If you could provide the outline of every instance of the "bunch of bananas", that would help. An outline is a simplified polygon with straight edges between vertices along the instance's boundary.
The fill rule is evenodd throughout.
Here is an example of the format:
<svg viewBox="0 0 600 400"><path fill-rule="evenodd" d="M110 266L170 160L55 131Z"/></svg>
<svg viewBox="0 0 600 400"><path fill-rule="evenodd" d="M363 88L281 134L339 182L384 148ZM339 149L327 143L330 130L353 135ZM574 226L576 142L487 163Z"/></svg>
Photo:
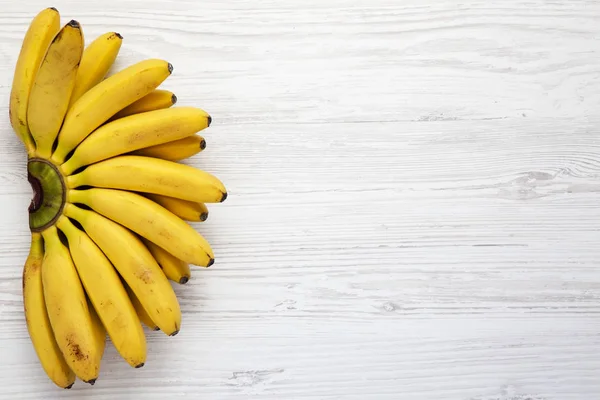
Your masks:
<svg viewBox="0 0 600 400"><path fill-rule="evenodd" d="M61 27L59 12L54 7L42 11L33 19L25 36L16 66L10 99L10 122L28 153L28 178L35 194L29 208L31 236L31 248L23 271L23 291L26 322L29 334L42 366L49 377L58 387L71 388L76 378L93 385L98 377L107 334L124 361L136 368L142 367L146 359L146 338L142 324L171 336L179 333L181 322L180 306L170 281L183 284L190 278L190 265L209 267L215 260L210 245L188 222L203 222L209 213L205 204L222 202L228 197L224 184L211 174L177 162L204 150L206 141L197 133L211 125L211 116L201 109L192 107L172 107L177 99L171 92L157 88L173 71L172 65L160 59L147 59L106 77L121 47L122 37L116 32L105 33L85 47L81 26L74 19Z"/></svg>

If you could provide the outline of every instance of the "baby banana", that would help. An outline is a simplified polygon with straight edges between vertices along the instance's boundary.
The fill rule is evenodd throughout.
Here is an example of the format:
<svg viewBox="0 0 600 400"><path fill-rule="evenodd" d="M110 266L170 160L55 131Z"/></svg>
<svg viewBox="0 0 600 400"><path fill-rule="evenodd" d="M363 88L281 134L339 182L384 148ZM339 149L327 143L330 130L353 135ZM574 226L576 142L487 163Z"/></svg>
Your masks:
<svg viewBox="0 0 600 400"><path fill-rule="evenodd" d="M157 158L172 161L179 161L190 157L202 151L206 148L206 142L204 138L198 135L193 135L185 138L137 150L130 154Z"/></svg>
<svg viewBox="0 0 600 400"><path fill-rule="evenodd" d="M34 232L32 236L30 252L25 264L23 274L23 292L25 316L29 334L35 350L45 372L56 385L62 388L70 388L75 380L75 375L67 364L56 341L46 309L42 284L42 265L44 254L44 246L41 234Z"/></svg>
<svg viewBox="0 0 600 400"><path fill-rule="evenodd" d="M181 284L187 283L191 277L191 271L189 265L173 256L159 246L143 238L144 243L159 264L168 279Z"/></svg>
<svg viewBox="0 0 600 400"><path fill-rule="evenodd" d="M102 35L93 41L84 49L78 70L72 95L71 96L69 106L73 105L83 94L101 81L105 76L115 61L121 47L123 37L119 33L113 32L109 32Z"/></svg>
<svg viewBox="0 0 600 400"><path fill-rule="evenodd" d="M11 124L16 134L24 144L29 154L33 155L35 148L35 144L29 130L27 121L29 98L32 86L40 65L51 42L60 29L60 15L56 8L45 8L32 21L25 35L15 69L10 97L9 111Z"/></svg>
<svg viewBox="0 0 600 400"><path fill-rule="evenodd" d="M98 356L97 363L98 363L97 368L100 369L101 359L104 353L106 346L106 338L107 332L100 319L96 311L88 298L87 297L87 302L90 315L91 323L95 344L98 350L99 358ZM92 385L94 384L92 381Z"/></svg>
<svg viewBox="0 0 600 400"><path fill-rule="evenodd" d="M53 40L49 47L35 78L29 98L27 117L28 125L36 145L36 153L38 157L49 158L51 154L53 145L66 114L82 54L84 43L83 35L79 23L72 20L60 30Z"/></svg>
<svg viewBox="0 0 600 400"><path fill-rule="evenodd" d="M162 195L195 202L214 203L225 201L228 193L221 181L214 176L191 166L154 158L139 156L127 155L113 158L91 165L81 172L67 178L67 183L70 188L77 188L83 186L90 186L158 194Z"/></svg>
<svg viewBox="0 0 600 400"><path fill-rule="evenodd" d="M169 108L178 102L175 94L167 90L157 89L148 94L120 111L111 118L113 119L117 119L132 115L150 111Z"/></svg>
<svg viewBox="0 0 600 400"><path fill-rule="evenodd" d="M208 207L203 203L192 202L171 197L147 193L145 197L149 198L184 220L188 221L203 222L208 218Z"/></svg>
<svg viewBox="0 0 600 400"><path fill-rule="evenodd" d="M99 348L95 335L85 293L68 250L61 241L56 227L52 226L42 233L45 245L45 252L42 267L42 279L46 308L58 345L70 369L83 381L93 384L98 377L99 367L103 349Z"/></svg>
<svg viewBox="0 0 600 400"><path fill-rule="evenodd" d="M161 330L152 320L142 305L137 297L126 283L124 284L133 306L141 322L145 325L150 329L154 331Z"/></svg>

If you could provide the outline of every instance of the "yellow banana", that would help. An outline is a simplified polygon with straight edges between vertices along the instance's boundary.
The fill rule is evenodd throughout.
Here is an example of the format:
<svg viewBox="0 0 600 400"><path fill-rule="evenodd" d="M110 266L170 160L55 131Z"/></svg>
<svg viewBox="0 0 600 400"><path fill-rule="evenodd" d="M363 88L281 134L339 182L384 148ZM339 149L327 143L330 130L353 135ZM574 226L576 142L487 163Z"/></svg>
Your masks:
<svg viewBox="0 0 600 400"><path fill-rule="evenodd" d="M66 236L68 240L72 257L86 292L110 338L120 355L133 367L143 366L146 360L146 343L144 333L139 320L117 272L102 251L87 234L76 227L64 216L57 221L57 226Z"/></svg>
<svg viewBox="0 0 600 400"><path fill-rule="evenodd" d="M208 207L203 203L192 202L171 197L147 193L145 196L173 213L182 219L187 221L202 222L208 218Z"/></svg>
<svg viewBox="0 0 600 400"><path fill-rule="evenodd" d="M158 194L196 202L213 203L225 201L228 193L222 182L213 175L188 165L142 156L125 155L105 160L89 166L83 171L67 178L67 183L70 188L86 186L109 188Z"/></svg>
<svg viewBox="0 0 600 400"><path fill-rule="evenodd" d="M81 143L68 161L61 168L67 176L81 167L138 149L187 137L209 126L210 117L206 112L198 108L190 107L178 107L169 109L151 111L116 120L102 126L92 133Z"/></svg>
<svg viewBox="0 0 600 400"><path fill-rule="evenodd" d="M142 240L160 266L168 279L181 284L187 283L191 277L191 271L189 265L175 257L157 245L145 239Z"/></svg>
<svg viewBox="0 0 600 400"><path fill-rule="evenodd" d="M35 144L31 136L27 122L27 111L31 89L41 63L52 40L60 29L60 15L56 8L46 8L36 15L32 21L25 35L15 69L10 97L10 122L16 134L24 144L30 156L35 153Z"/></svg>
<svg viewBox="0 0 600 400"><path fill-rule="evenodd" d="M100 369L101 359L104 353L106 344L106 338L107 332L100 319L89 298L87 298L87 302L90 313L91 323L95 342L98 349L99 355L97 361L98 365L97 368Z"/></svg>
<svg viewBox="0 0 600 400"><path fill-rule="evenodd" d="M85 294L78 275L68 250L61 242L56 227L52 226L42 233L45 245L45 253L42 265L42 278L45 302L49 318L58 345L68 365L75 375L85 382L93 384L98 377L100 361L102 355L97 343Z"/></svg>
<svg viewBox="0 0 600 400"><path fill-rule="evenodd" d="M193 135L185 138L137 150L131 153L134 155L138 155L158 158L171 161L179 161L190 157L202 151L206 148L206 142L204 138L198 135Z"/></svg>
<svg viewBox="0 0 600 400"><path fill-rule="evenodd" d="M68 194L68 201L73 204L77 203L84 204L101 214L160 246L176 257L188 263L203 266L211 266L214 261L214 255L207 241L192 227L169 211L143 196L130 192L118 190L93 188L86 190L70 190Z"/></svg>
<svg viewBox="0 0 600 400"><path fill-rule="evenodd" d="M106 75L110 68L113 64L120 50L123 38L119 33L113 32L109 32L100 36L90 43L84 50L78 70L74 88L69 104L72 105L86 92L101 81Z"/></svg>
<svg viewBox="0 0 600 400"><path fill-rule="evenodd" d="M84 43L83 35L78 21L72 20L61 29L51 43L37 73L30 93L27 114L27 120L31 134L36 144L36 152L39 157L46 158L50 157L53 145L60 129L67 111L83 49Z"/></svg>
<svg viewBox="0 0 600 400"><path fill-rule="evenodd" d="M181 324L181 313L179 303L171 285L157 263L143 243L130 231L117 223L106 218L93 211L84 210L72 204L66 204L65 211L67 216L76 220L82 225L86 232L104 253L112 263L137 297L150 317L162 331L171 336L178 334Z"/></svg>
<svg viewBox="0 0 600 400"><path fill-rule="evenodd" d="M162 83L171 73L173 69L172 65L166 61L155 59L149 59L137 63L118 72L99 83L83 94L69 109L58 137L58 145L52 156L53 161L59 165L63 163L67 155L93 131L117 112L149 93Z"/></svg>
<svg viewBox="0 0 600 400"><path fill-rule="evenodd" d="M25 317L29 334L35 350L45 372L56 385L62 388L71 388L75 380L75 375L68 366L58 346L47 314L42 284L42 263L44 255L43 242L41 234L33 232L32 236L30 252L25 264L23 274L23 293Z"/></svg>
<svg viewBox="0 0 600 400"><path fill-rule="evenodd" d="M129 286L125 282L125 286L133 306L135 309L140 321L149 328L154 331L161 330L152 320L142 305L137 297L133 292Z"/></svg>
<svg viewBox="0 0 600 400"><path fill-rule="evenodd" d="M156 110L169 108L178 102L175 94L167 90L157 89L123 109L113 116L113 119L123 118L123 117L141 113Z"/></svg>

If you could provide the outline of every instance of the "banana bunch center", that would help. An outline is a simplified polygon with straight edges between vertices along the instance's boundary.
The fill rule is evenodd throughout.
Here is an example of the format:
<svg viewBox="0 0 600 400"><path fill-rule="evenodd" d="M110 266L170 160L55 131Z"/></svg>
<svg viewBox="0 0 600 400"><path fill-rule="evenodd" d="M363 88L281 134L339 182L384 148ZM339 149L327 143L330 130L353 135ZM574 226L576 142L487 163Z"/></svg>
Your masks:
<svg viewBox="0 0 600 400"><path fill-rule="evenodd" d="M66 190L64 177L56 166L47 160L39 158L33 158L28 160L28 179L32 187L33 193L33 198L29 207L29 218L30 228L32 232L40 232L54 224L62 212L66 201Z"/></svg>

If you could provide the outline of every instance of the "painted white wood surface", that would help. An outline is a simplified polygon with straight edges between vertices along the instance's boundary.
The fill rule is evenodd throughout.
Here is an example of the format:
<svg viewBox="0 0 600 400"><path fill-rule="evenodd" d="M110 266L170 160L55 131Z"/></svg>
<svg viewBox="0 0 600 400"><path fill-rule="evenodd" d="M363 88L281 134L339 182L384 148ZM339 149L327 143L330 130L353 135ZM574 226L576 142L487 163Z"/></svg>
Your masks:
<svg viewBox="0 0 600 400"><path fill-rule="evenodd" d="M600 5L599 1L311 0L265 1L163 0L41 1L0 0L0 313L0 399L281 399L498 400L600 400ZM130 369L109 346L98 383L93 387L79 383L70 391L55 389L42 372L29 341L23 319L20 276L28 245L27 208L30 196L22 148L10 130L7 106L13 67L26 26L37 11L46 6L57 6L65 19L78 18L88 39L113 29L125 37L117 68L147 57L166 57L176 69L164 87L176 91L182 105L202 105L215 119L207 133L208 149L192 162L220 176L231 193L226 203L211 207L209 220L199 227L216 249L216 264L177 289L184 314L182 332L174 339L150 333L148 365L139 370Z"/></svg>

